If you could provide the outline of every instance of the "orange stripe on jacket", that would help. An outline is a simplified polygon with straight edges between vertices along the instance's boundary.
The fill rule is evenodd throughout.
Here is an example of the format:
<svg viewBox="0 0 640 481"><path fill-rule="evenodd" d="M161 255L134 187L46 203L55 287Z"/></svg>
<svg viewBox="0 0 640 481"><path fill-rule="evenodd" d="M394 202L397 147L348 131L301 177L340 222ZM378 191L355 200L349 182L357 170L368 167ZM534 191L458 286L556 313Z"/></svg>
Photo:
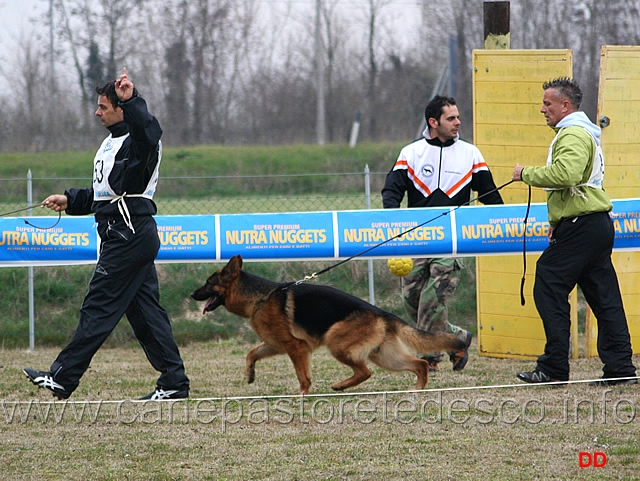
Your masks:
<svg viewBox="0 0 640 481"><path fill-rule="evenodd" d="M468 173L449 189L446 192L446 193L448 197L452 197L453 192L454 193L463 186L467 184L472 175L472 171L469 171Z"/></svg>
<svg viewBox="0 0 640 481"><path fill-rule="evenodd" d="M482 170L488 169L486 162L482 162L475 164L473 167L473 173L476 173Z"/></svg>
<svg viewBox="0 0 640 481"><path fill-rule="evenodd" d="M415 174L414 170L410 167L408 167L408 174L409 176L412 180L421 190L427 194L427 196L431 195L433 193L432 192L427 185L422 182Z"/></svg>

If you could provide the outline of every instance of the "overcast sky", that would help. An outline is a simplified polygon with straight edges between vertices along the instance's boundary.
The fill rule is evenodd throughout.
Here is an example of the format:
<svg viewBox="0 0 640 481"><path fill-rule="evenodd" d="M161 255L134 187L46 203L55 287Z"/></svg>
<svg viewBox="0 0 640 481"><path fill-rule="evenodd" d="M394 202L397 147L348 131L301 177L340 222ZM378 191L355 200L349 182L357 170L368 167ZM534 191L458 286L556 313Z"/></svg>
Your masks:
<svg viewBox="0 0 640 481"><path fill-rule="evenodd" d="M10 87L10 82L7 78L11 77L13 67L16 61L16 48L19 44L21 39L30 38L34 33L36 28L29 20L32 18L45 15L48 11L49 0L0 0L0 88L5 89ZM39 28L42 34L42 24Z"/></svg>
<svg viewBox="0 0 640 481"><path fill-rule="evenodd" d="M21 33L27 34L33 30L33 26L29 24L28 18L38 14L46 12L48 7L48 1L44 0L0 0L0 41L3 48L10 46Z"/></svg>
<svg viewBox="0 0 640 481"><path fill-rule="evenodd" d="M11 77L11 70L16 61L16 46L21 42L37 33L48 38L48 31L41 21L38 26L29 21L39 17L43 20L48 15L50 0L0 0L0 88L7 88L7 77ZM421 0L390 0L384 12L386 23L390 24L399 31L416 28L419 17ZM307 12L314 12L316 0L258 0L259 4L263 11L273 15L290 8L294 11ZM349 18L362 18L362 12L366 11L367 0L341 0L339 5ZM401 43L404 36L400 35L398 39Z"/></svg>
<svg viewBox="0 0 640 481"><path fill-rule="evenodd" d="M19 34L32 32L33 28L28 19L39 14L46 14L49 7L49 0L0 0L0 45L7 47L7 41L16 38ZM394 15L401 14L405 21L414 17L419 11L420 0L394 0L389 3L396 7ZM315 6L315 0L260 0L260 4L266 5L269 9L278 8L283 8L290 3L295 8L307 8ZM366 3L364 0L343 0L341 3L345 9L354 8L361 10Z"/></svg>

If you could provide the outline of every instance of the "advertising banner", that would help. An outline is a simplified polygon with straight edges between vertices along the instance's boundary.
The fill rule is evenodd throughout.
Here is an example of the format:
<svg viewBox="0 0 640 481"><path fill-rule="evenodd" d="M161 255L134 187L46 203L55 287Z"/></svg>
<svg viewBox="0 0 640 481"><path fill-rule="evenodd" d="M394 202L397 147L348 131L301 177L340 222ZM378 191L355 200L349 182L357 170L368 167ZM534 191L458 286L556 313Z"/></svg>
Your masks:
<svg viewBox="0 0 640 481"><path fill-rule="evenodd" d="M215 215L193 215L191 216L157 216L156 220L161 246L156 260L170 262L183 262L206 261L216 258L216 238Z"/></svg>
<svg viewBox="0 0 640 481"><path fill-rule="evenodd" d="M47 217L31 217L29 223L23 218L0 218L0 266L58 265L94 263L97 256L97 234L93 217Z"/></svg>
<svg viewBox="0 0 640 481"><path fill-rule="evenodd" d="M219 256L215 259L228 259L235 255L239 254L248 259L272 260L299 259L336 258L334 243L334 229L333 225L334 213L330 212L306 212L300 213L238 214L220 216L220 241Z"/></svg>
<svg viewBox="0 0 640 481"><path fill-rule="evenodd" d="M613 222L615 233L614 250L619 251L635 251L640 250L640 200L636 199L622 199L613 201L614 207L611 215Z"/></svg>
<svg viewBox="0 0 640 481"><path fill-rule="evenodd" d="M456 220L456 241L458 255L475 255L481 252L488 255L511 254L515 252L522 252L526 238L526 252L541 252L548 243L547 237L549 228L546 205L542 204L535 204L531 207L525 223L526 205L513 205L493 206L489 210L479 206L471 207L457 211Z"/></svg>
<svg viewBox="0 0 640 481"><path fill-rule="evenodd" d="M173 216L156 216L161 246L157 262L203 262L222 261L240 253L247 261L314 260L344 259L349 257L372 258L436 256L472 256L518 254L522 252L525 238L527 253L541 252L547 245L548 226L546 204L531 204L525 223L526 204L429 208L310 212ZM59 220L54 217L0 218L0 266L59 265L96 262L99 246L93 217L64 216ZM616 236L614 250L640 251L640 199L613 200L614 208L611 214Z"/></svg>
<svg viewBox="0 0 640 481"><path fill-rule="evenodd" d="M351 257L369 249L366 255L374 257L418 256L428 252L433 255L450 255L454 248L453 227L454 213L449 214L449 209L407 209L352 211L338 212L339 258Z"/></svg>

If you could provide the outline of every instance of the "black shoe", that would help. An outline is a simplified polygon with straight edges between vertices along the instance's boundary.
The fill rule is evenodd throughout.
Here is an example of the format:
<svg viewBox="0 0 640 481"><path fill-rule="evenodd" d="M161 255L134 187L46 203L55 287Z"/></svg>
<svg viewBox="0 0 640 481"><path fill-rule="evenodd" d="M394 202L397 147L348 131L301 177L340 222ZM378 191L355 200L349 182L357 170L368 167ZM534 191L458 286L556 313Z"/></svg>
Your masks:
<svg viewBox="0 0 640 481"><path fill-rule="evenodd" d="M449 352L449 357L452 363L454 363L453 368L454 371L459 371L463 369L466 365L468 361L469 356L468 355L468 349L472 341L473 336L472 333L467 331L465 339L463 340L465 344L465 352L463 357L459 359L456 358L456 352Z"/></svg>
<svg viewBox="0 0 640 481"><path fill-rule="evenodd" d="M173 390L165 389L160 387L156 387L154 391L144 396L139 398L139 400L162 400L179 399L183 399L188 398L189 390Z"/></svg>
<svg viewBox="0 0 640 481"><path fill-rule="evenodd" d="M543 372L537 369L533 371L527 372L517 372L517 378L528 383L565 383L566 381L555 379L552 378Z"/></svg>
<svg viewBox="0 0 640 481"><path fill-rule="evenodd" d="M44 388L50 390L55 398L62 400L63 399L68 399L72 392L67 391L63 386L56 382L50 372L39 371L29 368L24 368L23 372L33 384L41 388Z"/></svg>
<svg viewBox="0 0 640 481"><path fill-rule="evenodd" d="M589 386L595 386L602 387L622 385L634 385L638 384L637 378L631 379L609 379L605 378L601 379L595 381L589 382Z"/></svg>

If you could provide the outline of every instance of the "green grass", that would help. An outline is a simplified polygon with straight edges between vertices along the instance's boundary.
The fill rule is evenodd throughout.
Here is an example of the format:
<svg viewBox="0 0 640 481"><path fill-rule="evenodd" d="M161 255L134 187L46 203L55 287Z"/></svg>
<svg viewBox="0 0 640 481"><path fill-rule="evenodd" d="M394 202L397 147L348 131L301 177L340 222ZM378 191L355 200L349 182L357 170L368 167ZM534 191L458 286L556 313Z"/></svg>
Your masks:
<svg viewBox="0 0 640 481"><path fill-rule="evenodd" d="M372 172L389 172L402 146L397 143L362 143L353 148L343 145L297 145L270 147L208 146L185 148L164 148L158 199L197 199L211 196L224 197L237 197L261 195L305 195L331 192L358 193L363 191L362 174L367 164ZM34 199L40 199L52 193L62 192L66 187L81 187L90 184L94 152L43 152L0 154L0 186L2 190L2 202L21 203L26 199L26 176L30 169L33 178ZM372 194L379 197L379 191Z"/></svg>
<svg viewBox="0 0 640 481"><path fill-rule="evenodd" d="M213 197L207 197L194 201L185 202L185 199L177 199L161 200L157 201L159 211L164 215L184 215L187 207L190 215L201 214L231 214L241 212L299 212L337 210L362 210L367 208L365 196L361 193L359 194L332 196L327 195L269 196L247 196L239 198ZM382 209L382 203L380 196L376 196L371 201L371 209Z"/></svg>
<svg viewBox="0 0 640 481"><path fill-rule="evenodd" d="M516 381L515 372L533 366L529 361L480 357L475 339L470 350L470 361L464 371L453 373L448 362L430 378L427 391L409 393L415 380L413 374L388 372L372 366L373 376L363 384L336 397L329 385L349 375L350 370L336 362L324 348L317 351L312 360L312 393L304 399L296 396L298 384L290 361L281 355L258 363L256 381L248 386L244 379L244 357L251 344L241 339L181 344L181 350L191 382L190 401L135 403L129 400L152 390L156 375L139 348L101 348L69 402L52 404L50 394L29 384L20 371L25 366L46 367L57 354L57 348L43 348L32 351L0 349L0 473L11 481L88 479L95 480L423 480L636 480L639 460L637 387L593 388L582 382L559 387L525 385ZM598 377L601 366L597 359L572 360L572 380ZM602 468L580 469L579 452L605 452L608 464ZM635 414L621 408L634 405Z"/></svg>

